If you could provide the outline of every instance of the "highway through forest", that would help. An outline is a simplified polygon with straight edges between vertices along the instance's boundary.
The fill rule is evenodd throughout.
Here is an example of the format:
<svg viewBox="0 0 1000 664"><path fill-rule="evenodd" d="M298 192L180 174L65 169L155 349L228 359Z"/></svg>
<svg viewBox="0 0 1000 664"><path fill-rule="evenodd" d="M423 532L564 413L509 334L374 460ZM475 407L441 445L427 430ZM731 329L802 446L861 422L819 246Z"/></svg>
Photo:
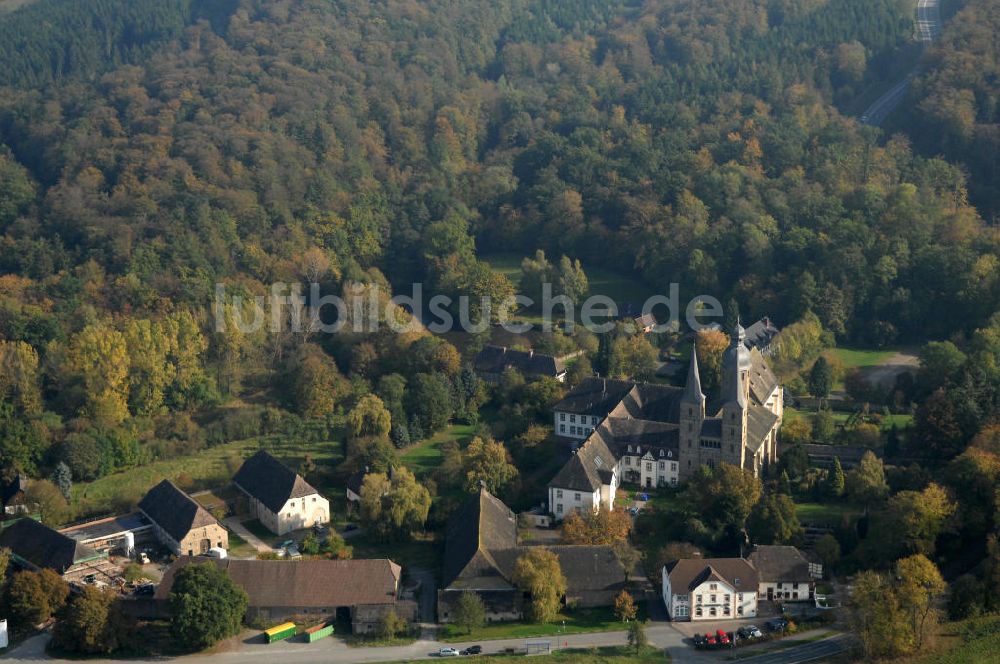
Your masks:
<svg viewBox="0 0 1000 664"><path fill-rule="evenodd" d="M905 97L919 65L915 62L913 67L902 80L895 84L867 108L859 118L861 122L874 126L880 126L891 113L895 110ZM925 45L929 44L937 39L941 35L942 25L940 15L940 0L918 0L916 8L916 23L918 40Z"/></svg>

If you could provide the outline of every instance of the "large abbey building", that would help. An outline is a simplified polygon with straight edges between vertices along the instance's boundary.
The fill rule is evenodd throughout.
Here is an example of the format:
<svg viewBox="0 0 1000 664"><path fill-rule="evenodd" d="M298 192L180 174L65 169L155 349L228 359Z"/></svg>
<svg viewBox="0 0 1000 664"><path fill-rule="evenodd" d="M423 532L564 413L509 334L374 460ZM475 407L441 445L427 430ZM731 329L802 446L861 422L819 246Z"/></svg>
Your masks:
<svg viewBox="0 0 1000 664"><path fill-rule="evenodd" d="M711 399L703 393L696 354L693 354L684 388L597 378L587 378L554 407L555 432L576 446L573 456L549 484L549 508L558 520L575 508L613 507L616 490L623 481L646 487L678 484L694 474L701 465L712 467L724 462L760 475L766 465L776 461L777 433L783 417L783 390L758 348L747 348L744 328L737 324L723 358L723 373L720 393Z"/></svg>

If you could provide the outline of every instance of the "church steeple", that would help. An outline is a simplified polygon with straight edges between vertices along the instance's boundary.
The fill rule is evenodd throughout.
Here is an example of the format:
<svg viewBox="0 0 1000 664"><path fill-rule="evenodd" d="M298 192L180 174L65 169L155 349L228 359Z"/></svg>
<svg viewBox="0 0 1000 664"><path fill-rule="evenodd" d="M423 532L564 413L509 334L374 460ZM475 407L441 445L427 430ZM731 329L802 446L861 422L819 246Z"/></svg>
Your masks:
<svg viewBox="0 0 1000 664"><path fill-rule="evenodd" d="M705 397L702 390L697 358L697 350L693 347L691 361L689 365L689 371L682 397L682 402L687 403L693 403L703 408Z"/></svg>
<svg viewBox="0 0 1000 664"><path fill-rule="evenodd" d="M722 366L723 370L722 389L722 397L723 403L736 403L742 408L746 408L749 376L749 372L751 364L750 353L745 344L746 334L738 318L731 335L730 345L724 352Z"/></svg>

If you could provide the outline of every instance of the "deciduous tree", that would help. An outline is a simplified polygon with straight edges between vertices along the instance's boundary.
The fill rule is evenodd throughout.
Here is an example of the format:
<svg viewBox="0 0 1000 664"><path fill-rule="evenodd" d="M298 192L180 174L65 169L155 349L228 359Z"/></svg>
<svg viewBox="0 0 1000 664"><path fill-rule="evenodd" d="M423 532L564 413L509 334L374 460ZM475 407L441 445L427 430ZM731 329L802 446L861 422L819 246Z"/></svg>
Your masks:
<svg viewBox="0 0 1000 664"><path fill-rule="evenodd" d="M238 633L248 605L248 597L245 591L234 583L224 571L212 563L188 565L176 571L169 599L171 614L171 630L181 643L195 650L203 649Z"/></svg>
<svg viewBox="0 0 1000 664"><path fill-rule="evenodd" d="M531 547L516 560L513 580L517 587L531 596L527 609L527 618L533 622L552 622L558 613L561 599L566 591L566 582L557 555L543 547Z"/></svg>

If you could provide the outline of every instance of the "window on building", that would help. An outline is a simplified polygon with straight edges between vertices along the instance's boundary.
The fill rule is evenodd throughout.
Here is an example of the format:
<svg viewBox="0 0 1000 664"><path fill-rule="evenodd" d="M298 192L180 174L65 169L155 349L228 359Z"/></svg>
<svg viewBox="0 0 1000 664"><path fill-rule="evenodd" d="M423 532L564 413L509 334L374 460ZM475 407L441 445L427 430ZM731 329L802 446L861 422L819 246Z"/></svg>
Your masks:
<svg viewBox="0 0 1000 664"><path fill-rule="evenodd" d="M563 506L561 503L556 505L556 512L557 514L561 514L563 511Z"/></svg>
<svg viewBox="0 0 1000 664"><path fill-rule="evenodd" d="M665 462L661 461L660 463L659 461L659 470L664 470L665 468Z"/></svg>
<svg viewBox="0 0 1000 664"><path fill-rule="evenodd" d="M566 429L566 425L564 424L560 424L559 427L560 433L565 433Z"/></svg>
<svg viewBox="0 0 1000 664"><path fill-rule="evenodd" d="M700 617L703 615L702 608L698 606L695 611L695 615L696 617Z"/></svg>
<svg viewBox="0 0 1000 664"><path fill-rule="evenodd" d="M290 503L290 506L293 510L295 507L295 503L294 501Z"/></svg>
<svg viewBox="0 0 1000 664"><path fill-rule="evenodd" d="M671 462L671 471L677 472L676 471L678 470L676 462Z"/></svg>
<svg viewBox="0 0 1000 664"><path fill-rule="evenodd" d="M631 457L626 456L624 459L625 465L631 465Z"/></svg>
<svg viewBox="0 0 1000 664"><path fill-rule="evenodd" d="M564 413L560 413L559 416L560 421L565 421L566 417L566 414Z"/></svg>
<svg viewBox="0 0 1000 664"><path fill-rule="evenodd" d="M561 489L557 489L556 492L556 497L558 498L562 498L563 496L563 492Z"/></svg>
<svg viewBox="0 0 1000 664"><path fill-rule="evenodd" d="M581 494L578 492L574 494L574 500L578 502L581 500Z"/></svg>
<svg viewBox="0 0 1000 664"><path fill-rule="evenodd" d="M709 613L709 615L713 617L717 616L717 610L715 607L711 607Z"/></svg>
<svg viewBox="0 0 1000 664"><path fill-rule="evenodd" d="M730 606L728 605L726 605L723 610L724 615L728 616L729 615L731 614Z"/></svg>
<svg viewBox="0 0 1000 664"><path fill-rule="evenodd" d="M652 464L651 462L647 462L645 465L645 469L648 471L652 471Z"/></svg>
<svg viewBox="0 0 1000 664"><path fill-rule="evenodd" d="M570 422L576 422L576 418L575 414L571 414L570 417Z"/></svg>
<svg viewBox="0 0 1000 664"><path fill-rule="evenodd" d="M711 584L710 585L710 590L717 590L717 584L713 583ZM714 597L713 600L714 602Z"/></svg>
<svg viewBox="0 0 1000 664"><path fill-rule="evenodd" d="M712 594L710 600L712 603L716 603L717 601L717 595L713 594L713 596Z"/></svg>

